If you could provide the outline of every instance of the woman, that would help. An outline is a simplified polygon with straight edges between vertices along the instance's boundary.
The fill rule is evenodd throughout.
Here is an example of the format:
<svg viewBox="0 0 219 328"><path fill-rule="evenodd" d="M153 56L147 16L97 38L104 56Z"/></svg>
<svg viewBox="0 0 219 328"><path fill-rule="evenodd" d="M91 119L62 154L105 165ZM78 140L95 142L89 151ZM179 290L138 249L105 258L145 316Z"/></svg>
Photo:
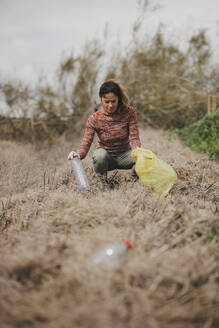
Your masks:
<svg viewBox="0 0 219 328"><path fill-rule="evenodd" d="M131 107L129 107L129 99L123 86L113 80L110 80L103 83L100 88L99 94L102 104L102 108L90 116L87 121L85 129L85 133L80 146L77 150L69 153L68 158L70 160L77 156L81 159L85 158L89 150L96 132L98 136L99 140L97 149L93 152L93 162L95 171L98 175L103 183L103 184L107 184L107 172L116 169L132 169L132 178L136 178L136 174L134 170L135 160L131 155L131 152L137 147L141 146L137 124L136 111Z"/></svg>

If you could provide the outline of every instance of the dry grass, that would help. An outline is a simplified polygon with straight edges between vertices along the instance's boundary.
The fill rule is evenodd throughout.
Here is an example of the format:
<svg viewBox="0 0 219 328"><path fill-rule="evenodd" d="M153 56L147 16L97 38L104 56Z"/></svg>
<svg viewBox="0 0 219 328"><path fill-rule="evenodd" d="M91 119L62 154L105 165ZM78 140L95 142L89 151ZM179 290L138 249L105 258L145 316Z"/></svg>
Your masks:
<svg viewBox="0 0 219 328"><path fill-rule="evenodd" d="M1 151L0 164L0 194L1 200L0 223L1 238L0 245L0 328L19 327L44 327L49 328L92 327L145 327L150 328L219 327L219 255L218 214L219 210L218 175L218 164L183 147L178 140L169 141L165 132L147 128L141 131L141 137L144 148L149 148L175 168L179 178L170 194L163 201L155 201L148 190L139 182L129 182L129 172L111 172L113 190L103 192L94 174L91 161L91 153L84 161L92 187L90 192L79 191L76 186L66 156L72 145L62 139L50 150L37 151L29 145L22 145L11 142L0 142ZM110 242L123 241L127 239L131 241L135 247L129 253L125 264L117 272L105 272L100 268L90 268L85 261L100 246Z"/></svg>

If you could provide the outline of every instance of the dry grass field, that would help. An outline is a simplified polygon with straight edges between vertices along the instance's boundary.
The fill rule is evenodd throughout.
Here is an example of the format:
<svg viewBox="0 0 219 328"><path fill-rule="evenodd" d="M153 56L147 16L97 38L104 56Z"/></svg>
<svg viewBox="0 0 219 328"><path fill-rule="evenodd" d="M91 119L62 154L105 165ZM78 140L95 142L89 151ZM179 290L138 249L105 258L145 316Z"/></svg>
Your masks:
<svg viewBox="0 0 219 328"><path fill-rule="evenodd" d="M140 129L142 146L153 151L157 156L172 165L178 174L178 180L169 194L164 200L158 201L154 200L148 189L139 181L134 183L129 180L129 171L110 172L112 189L108 191L102 190L93 171L91 158L92 150L83 162L86 168L91 186L91 191L78 191L67 157L69 151L79 143L76 139L71 144L62 139L49 149L43 146L37 150L32 146L6 141L0 141L0 324L0 328L18 327L23 328L106 328L110 327L127 328L170 328L219 328L219 165L205 156L193 152L183 146L177 139L169 140L166 132L149 128ZM121 242L128 239L133 243L133 249L129 251L125 263L116 271L108 271L98 267L90 267L87 263L87 258L103 245L110 242Z"/></svg>

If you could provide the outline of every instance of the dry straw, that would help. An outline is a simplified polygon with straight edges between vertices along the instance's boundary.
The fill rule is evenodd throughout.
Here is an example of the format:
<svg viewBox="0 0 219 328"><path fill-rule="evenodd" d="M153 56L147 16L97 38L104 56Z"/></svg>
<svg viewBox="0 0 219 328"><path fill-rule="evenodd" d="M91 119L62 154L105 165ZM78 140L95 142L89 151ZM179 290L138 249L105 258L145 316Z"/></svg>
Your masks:
<svg viewBox="0 0 219 328"><path fill-rule="evenodd" d="M165 132L148 128L140 131L142 144L174 167L177 172L179 179L169 195L163 201L155 201L150 192L140 181L131 183L128 171L111 172L112 190L103 192L93 171L91 154L84 161L89 180L93 183L89 192L78 190L66 157L71 145L62 139L49 150L38 151L29 145L21 145L11 142L1 142L0 175L1 186L0 191L1 201L4 205L0 211L0 258L0 315L2 327L98 327L142 327L163 328L206 327L217 328L219 321L218 308L219 304L218 219L218 165L205 157L185 149L178 140L169 141ZM117 272L108 272L87 266L87 258L103 245L110 242L124 241L130 239L134 247L129 253L125 264ZM75 140L74 148L79 141Z"/></svg>

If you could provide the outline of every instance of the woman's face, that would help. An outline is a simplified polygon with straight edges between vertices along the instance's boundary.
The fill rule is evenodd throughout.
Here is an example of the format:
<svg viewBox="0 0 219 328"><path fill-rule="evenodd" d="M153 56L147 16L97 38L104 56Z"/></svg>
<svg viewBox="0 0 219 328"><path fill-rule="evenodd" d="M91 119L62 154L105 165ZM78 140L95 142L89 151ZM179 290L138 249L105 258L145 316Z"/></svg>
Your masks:
<svg viewBox="0 0 219 328"><path fill-rule="evenodd" d="M108 93L104 95L101 99L103 107L104 110L108 113L112 113L116 112L116 111L118 107L118 97L113 93Z"/></svg>

